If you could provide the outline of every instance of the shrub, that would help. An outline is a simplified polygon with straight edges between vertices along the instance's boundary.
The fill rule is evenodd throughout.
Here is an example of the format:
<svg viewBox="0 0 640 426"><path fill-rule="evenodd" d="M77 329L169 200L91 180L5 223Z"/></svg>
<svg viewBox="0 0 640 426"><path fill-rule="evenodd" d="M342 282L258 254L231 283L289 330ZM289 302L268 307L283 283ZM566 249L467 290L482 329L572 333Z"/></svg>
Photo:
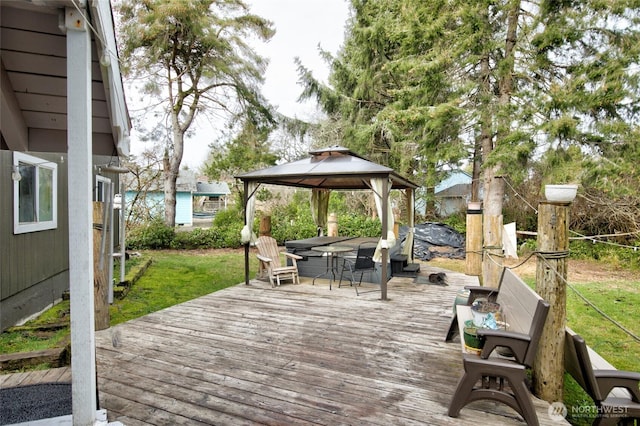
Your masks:
<svg viewBox="0 0 640 426"><path fill-rule="evenodd" d="M346 214L338 216L338 234L343 236L366 237L380 237L381 233L381 221L377 218L373 219L369 217L361 215Z"/></svg>
<svg viewBox="0 0 640 426"><path fill-rule="evenodd" d="M168 248L175 236L175 230L167 225L160 219L153 219L152 221L145 225L138 226L130 230L127 235L126 244L128 249L159 249Z"/></svg>

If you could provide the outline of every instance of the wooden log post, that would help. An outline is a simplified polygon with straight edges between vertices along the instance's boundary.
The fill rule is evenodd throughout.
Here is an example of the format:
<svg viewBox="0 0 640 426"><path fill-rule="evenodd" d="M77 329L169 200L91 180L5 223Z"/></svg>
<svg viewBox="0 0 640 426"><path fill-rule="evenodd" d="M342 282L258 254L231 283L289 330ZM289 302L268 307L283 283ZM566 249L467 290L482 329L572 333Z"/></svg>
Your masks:
<svg viewBox="0 0 640 426"><path fill-rule="evenodd" d="M566 320L566 289L569 223L569 203L540 202L538 209L538 226L537 249L539 253L536 272L536 292L551 305L538 348L533 370L533 379L534 393L542 399L550 403L563 401L564 355L564 344Z"/></svg>
<svg viewBox="0 0 640 426"><path fill-rule="evenodd" d="M110 239L107 233L112 231L104 225L103 212L103 202L93 202L93 228L94 290L95 330L103 330L109 328L110 324L108 294L109 285L108 281L109 273L108 268L110 264L108 257L111 251L107 245L103 245L103 232L105 241L109 243Z"/></svg>
<svg viewBox="0 0 640 426"><path fill-rule="evenodd" d="M466 251L465 274L473 276L480 276L482 273L482 241L483 237L482 224L482 208L474 206L469 206L466 217Z"/></svg>
<svg viewBox="0 0 640 426"><path fill-rule="evenodd" d="M260 218L259 231L259 236L271 236L271 216L264 216Z"/></svg>
<svg viewBox="0 0 640 426"><path fill-rule="evenodd" d="M484 236L483 255L482 276L481 285L489 287L498 287L503 268L504 255L502 245L503 215L489 215L485 214L483 217L483 230Z"/></svg>
<svg viewBox="0 0 640 426"><path fill-rule="evenodd" d="M328 218L327 227L328 230L327 235L331 237L337 237L338 235L338 226L337 215L334 213L330 213Z"/></svg>

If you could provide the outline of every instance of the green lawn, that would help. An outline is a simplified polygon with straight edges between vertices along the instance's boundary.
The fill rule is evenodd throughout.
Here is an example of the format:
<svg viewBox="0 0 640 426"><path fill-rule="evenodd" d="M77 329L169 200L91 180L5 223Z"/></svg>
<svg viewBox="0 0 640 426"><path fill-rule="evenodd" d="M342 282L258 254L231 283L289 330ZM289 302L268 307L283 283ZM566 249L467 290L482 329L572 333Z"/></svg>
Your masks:
<svg viewBox="0 0 640 426"><path fill-rule="evenodd" d="M135 284L124 299L115 301L110 308L111 318L111 324L113 325L193 299L239 283L244 282L244 255L238 251L221 251L157 251L145 253L153 258L153 262L142 278ZM255 276L257 268L257 260L251 255L250 264L250 276Z"/></svg>

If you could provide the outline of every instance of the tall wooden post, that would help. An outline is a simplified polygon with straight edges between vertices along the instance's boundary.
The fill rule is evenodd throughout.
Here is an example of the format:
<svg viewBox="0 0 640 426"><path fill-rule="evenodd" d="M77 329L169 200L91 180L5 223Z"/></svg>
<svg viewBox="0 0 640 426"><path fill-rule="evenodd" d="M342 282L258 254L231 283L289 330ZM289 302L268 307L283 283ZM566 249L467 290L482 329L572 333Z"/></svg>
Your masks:
<svg viewBox="0 0 640 426"><path fill-rule="evenodd" d="M498 287L503 268L503 260L504 260L502 239L503 219L503 215L497 215L483 214L483 227L484 241L483 252L482 285L490 287Z"/></svg>
<svg viewBox="0 0 640 426"><path fill-rule="evenodd" d="M271 216L264 216L260 218L259 231L259 236L271 236Z"/></svg>
<svg viewBox="0 0 640 426"><path fill-rule="evenodd" d="M478 206L469 206L466 217L466 253L465 274L475 276L480 276L482 273L482 242L483 238L482 223L482 209Z"/></svg>
<svg viewBox="0 0 640 426"><path fill-rule="evenodd" d="M334 213L330 213L328 218L327 227L327 235L331 237L337 237L338 235L338 228L337 215Z"/></svg>
<svg viewBox="0 0 640 426"><path fill-rule="evenodd" d="M540 253L537 260L536 281L536 290L539 295L550 304L550 309L540 341L534 365L533 376L534 391L537 396L546 401L551 403L563 400L564 352L564 343L566 319L566 291L569 221L570 203L563 203L541 202L538 207L538 227L537 246Z"/></svg>
<svg viewBox="0 0 640 426"><path fill-rule="evenodd" d="M103 206L104 202L93 202L93 252L94 290L95 322L95 330L103 330L109 328L110 324L109 312L108 293L109 286L108 279L109 275L108 271L109 265L110 250L104 250L102 242L104 238L109 241L109 235L102 235L113 231L104 225L103 212ZM124 266L124 258L121 264Z"/></svg>

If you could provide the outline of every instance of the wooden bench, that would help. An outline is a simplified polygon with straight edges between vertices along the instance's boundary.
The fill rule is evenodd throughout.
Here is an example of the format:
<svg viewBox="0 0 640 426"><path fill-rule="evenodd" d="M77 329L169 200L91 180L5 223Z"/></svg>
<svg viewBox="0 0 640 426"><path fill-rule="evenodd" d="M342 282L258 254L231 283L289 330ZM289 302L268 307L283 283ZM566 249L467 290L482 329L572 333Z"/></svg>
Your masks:
<svg viewBox="0 0 640 426"><path fill-rule="evenodd" d="M614 425L619 423L623 418L640 419L640 373L617 370L600 357L587 346L583 338L567 327L565 334L565 369L587 393L594 401L598 411L594 425Z"/></svg>
<svg viewBox="0 0 640 426"><path fill-rule="evenodd" d="M471 292L468 305L458 305L445 340L451 341L457 330L460 337L463 354L464 375L460 380L449 407L449 416L457 417L461 409L470 402L482 399L497 401L508 405L520 414L529 425L538 425L538 419L532 403L526 380L526 369L532 367L541 333L542 333L550 305L545 301L509 269L503 269L499 288L473 287L465 287ZM464 345L463 330L465 321L472 318L470 303L481 296L500 304L505 322L509 325L507 330L478 329L478 335L485 340L480 355L468 353ZM513 357L500 356L495 351L499 347L508 348Z"/></svg>

